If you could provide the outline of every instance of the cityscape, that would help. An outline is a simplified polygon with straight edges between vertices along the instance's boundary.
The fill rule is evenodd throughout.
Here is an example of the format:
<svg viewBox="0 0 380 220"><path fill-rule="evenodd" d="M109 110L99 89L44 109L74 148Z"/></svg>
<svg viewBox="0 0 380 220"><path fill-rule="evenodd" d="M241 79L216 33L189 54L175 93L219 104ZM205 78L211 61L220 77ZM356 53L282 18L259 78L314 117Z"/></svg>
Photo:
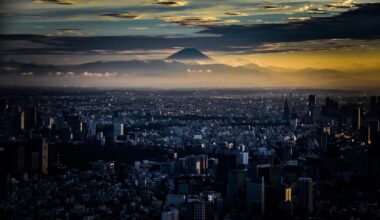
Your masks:
<svg viewBox="0 0 380 220"><path fill-rule="evenodd" d="M378 174L380 166L380 97L362 92L331 90L187 90L120 89L116 90L64 88L60 89L8 89L1 90L1 145L0 149L1 165L1 215L6 219L280 219L379 219L380 178Z"/></svg>
<svg viewBox="0 0 380 220"><path fill-rule="evenodd" d="M0 220L288 220L380 220L380 0L126 0L0 0Z"/></svg>

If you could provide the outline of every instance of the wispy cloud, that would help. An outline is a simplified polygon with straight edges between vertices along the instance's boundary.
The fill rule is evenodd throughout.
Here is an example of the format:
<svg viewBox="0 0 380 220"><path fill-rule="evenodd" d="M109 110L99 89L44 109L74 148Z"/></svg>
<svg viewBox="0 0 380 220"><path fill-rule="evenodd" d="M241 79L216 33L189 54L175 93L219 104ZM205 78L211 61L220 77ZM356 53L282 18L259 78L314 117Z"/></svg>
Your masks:
<svg viewBox="0 0 380 220"><path fill-rule="evenodd" d="M340 1L336 3L331 3L326 5L327 7L334 8L348 9L353 7L357 4L354 1L350 0L342 0L344 1Z"/></svg>
<svg viewBox="0 0 380 220"><path fill-rule="evenodd" d="M288 21L293 22L300 22L310 20L311 18L307 16L303 16L305 17L290 17L289 16Z"/></svg>
<svg viewBox="0 0 380 220"><path fill-rule="evenodd" d="M188 1L176 0L158 0L154 2L156 3L154 4L162 5L168 7L179 7L188 5Z"/></svg>
<svg viewBox="0 0 380 220"><path fill-rule="evenodd" d="M268 10L272 10L285 9L290 8L290 6L285 5L281 5L267 4L269 5L264 5L263 8Z"/></svg>
<svg viewBox="0 0 380 220"><path fill-rule="evenodd" d="M164 16L160 18L163 19L165 21L182 25L187 26L201 26L216 25L224 23L235 23L239 22L238 20L228 19L223 19L212 17L196 17L178 16Z"/></svg>
<svg viewBox="0 0 380 220"><path fill-rule="evenodd" d="M128 12L124 13L108 13L102 14L99 16L103 17L119 19L137 19L141 16L140 15L134 14L132 14Z"/></svg>
<svg viewBox="0 0 380 220"><path fill-rule="evenodd" d="M53 3L63 5L74 5L76 4L75 1L71 0L33 0L33 2L40 3Z"/></svg>
<svg viewBox="0 0 380 220"><path fill-rule="evenodd" d="M225 13L225 15L234 16L248 16L248 14L236 11L229 11Z"/></svg>
<svg viewBox="0 0 380 220"><path fill-rule="evenodd" d="M57 29L52 33L47 34L47 36L86 36L90 34L91 33L84 31L86 30L71 28L60 28L62 29Z"/></svg>

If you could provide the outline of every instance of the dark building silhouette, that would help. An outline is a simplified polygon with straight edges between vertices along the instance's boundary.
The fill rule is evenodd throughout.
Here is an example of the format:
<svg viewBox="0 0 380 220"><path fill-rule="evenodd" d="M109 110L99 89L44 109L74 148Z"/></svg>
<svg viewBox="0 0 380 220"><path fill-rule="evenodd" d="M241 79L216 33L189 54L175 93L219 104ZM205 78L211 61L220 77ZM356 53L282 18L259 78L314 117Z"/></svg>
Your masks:
<svg viewBox="0 0 380 220"><path fill-rule="evenodd" d="M356 130L360 130L362 126L362 109L359 107L355 107L354 110L352 118L352 128Z"/></svg>
<svg viewBox="0 0 380 220"><path fill-rule="evenodd" d="M283 118L286 124L289 124L290 122L290 111L287 97L285 100L284 107L284 114Z"/></svg>
<svg viewBox="0 0 380 220"><path fill-rule="evenodd" d="M32 175L35 174L41 174L46 175L48 174L49 164L49 148L47 139L43 138L41 139L37 139L31 140L30 144L26 147L26 167Z"/></svg>
<svg viewBox="0 0 380 220"><path fill-rule="evenodd" d="M308 100L308 109L307 118L310 123L313 123L314 122L314 118L316 102L316 95L309 95Z"/></svg>
<svg viewBox="0 0 380 220"><path fill-rule="evenodd" d="M313 212L313 182L311 178L309 178L301 177L303 178L299 178L297 182L297 187L298 193L297 191L298 205L299 209L302 211L310 213Z"/></svg>
<svg viewBox="0 0 380 220"><path fill-rule="evenodd" d="M333 117L337 117L339 112L339 106L338 102L334 100L329 97L326 97L325 104L323 107L322 112L324 116Z"/></svg>
<svg viewBox="0 0 380 220"><path fill-rule="evenodd" d="M244 170L240 169L234 169L228 171L228 180L227 195L227 199L228 203L232 208L237 202L241 201L244 184L245 174Z"/></svg>

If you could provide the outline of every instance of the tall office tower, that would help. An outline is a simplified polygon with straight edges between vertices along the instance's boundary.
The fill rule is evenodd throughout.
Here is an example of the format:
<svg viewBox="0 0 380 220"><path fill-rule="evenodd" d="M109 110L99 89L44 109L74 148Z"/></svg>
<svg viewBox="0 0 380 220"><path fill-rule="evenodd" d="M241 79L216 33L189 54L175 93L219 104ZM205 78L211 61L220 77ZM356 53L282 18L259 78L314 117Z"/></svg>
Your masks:
<svg viewBox="0 0 380 220"><path fill-rule="evenodd" d="M0 147L0 197L5 196L8 186L7 181L7 171L8 165L6 162L6 154L5 149L4 147Z"/></svg>
<svg viewBox="0 0 380 220"><path fill-rule="evenodd" d="M206 208L205 203L202 199L202 201L195 201L192 203L193 211L193 220L205 220L206 218Z"/></svg>
<svg viewBox="0 0 380 220"><path fill-rule="evenodd" d="M218 161L219 163L218 159L214 158L209 158L208 163L208 171L206 171L210 174L211 174L215 176L217 171L218 165Z"/></svg>
<svg viewBox="0 0 380 220"><path fill-rule="evenodd" d="M38 127L38 112L36 107L30 107L28 108L27 108L24 115L25 117L25 129L33 129Z"/></svg>
<svg viewBox="0 0 380 220"><path fill-rule="evenodd" d="M299 178L297 182L297 186L298 194L297 193L298 201L298 207L301 209L299 210L305 211L310 213L313 212L313 182L311 178L306 178L302 177L304 178Z"/></svg>
<svg viewBox="0 0 380 220"><path fill-rule="evenodd" d="M338 101L336 101L330 98L331 97L326 97L325 104L323 107L322 111L324 116L333 117L339 116L338 115L339 111L339 105Z"/></svg>
<svg viewBox="0 0 380 220"><path fill-rule="evenodd" d="M352 123L352 125L353 129L358 130L360 130L362 121L362 111L360 107L356 107L354 110L352 120L353 125Z"/></svg>
<svg viewBox="0 0 380 220"><path fill-rule="evenodd" d="M308 104L308 112L307 116L309 121L312 122L314 121L314 114L316 102L316 96L314 95L309 95Z"/></svg>
<svg viewBox="0 0 380 220"><path fill-rule="evenodd" d="M328 146L329 142L328 139L329 141L329 133L325 131L322 131L321 135L321 139L320 144L321 149L326 150Z"/></svg>
<svg viewBox="0 0 380 220"><path fill-rule="evenodd" d="M293 149L292 145L288 144L285 144L282 149L282 159L283 161L287 161L292 160L293 154Z"/></svg>
<svg viewBox="0 0 380 220"><path fill-rule="evenodd" d="M238 152L236 155L237 159L236 160L237 165L248 165L249 159L249 153L247 152Z"/></svg>
<svg viewBox="0 0 380 220"><path fill-rule="evenodd" d="M271 181L271 164L258 164L256 168L256 175L257 173L256 177L259 179L261 179L261 177L264 177L265 181L265 183L270 183Z"/></svg>
<svg viewBox="0 0 380 220"><path fill-rule="evenodd" d="M265 211L265 182L264 177L261 177L261 179L255 179L257 180L251 179L247 179L246 186L246 213L247 215L258 214L263 214Z"/></svg>
<svg viewBox="0 0 380 220"><path fill-rule="evenodd" d="M284 201L287 202L291 202L292 200L292 188L290 187L286 187L285 190L285 197Z"/></svg>
<svg viewBox="0 0 380 220"><path fill-rule="evenodd" d="M198 155L199 159L200 159L200 163L201 167L199 168L201 168L200 172L203 174L207 173L208 169L208 156L205 154L201 155Z"/></svg>
<svg viewBox="0 0 380 220"><path fill-rule="evenodd" d="M89 137L96 136L96 122L93 120L89 120L87 124L88 126L88 132L87 134Z"/></svg>
<svg viewBox="0 0 380 220"><path fill-rule="evenodd" d="M367 144L371 144L371 126L368 126L367 131Z"/></svg>
<svg viewBox="0 0 380 220"><path fill-rule="evenodd" d="M370 99L370 109L372 110L376 109L376 108L379 103L378 97L376 96L371 96Z"/></svg>
<svg viewBox="0 0 380 220"><path fill-rule="evenodd" d="M286 97L284 105L284 116L283 118L286 123L289 124L290 120L290 112L288 103L288 99Z"/></svg>
<svg viewBox="0 0 380 220"><path fill-rule="evenodd" d="M25 113L23 110L20 115L20 128L21 130L25 130Z"/></svg>
<svg viewBox="0 0 380 220"><path fill-rule="evenodd" d="M228 171L228 177L227 196L227 200L229 205L232 206L236 205L238 201L240 201L242 191L244 186L244 182L245 176L244 170L240 169L234 169Z"/></svg>
<svg viewBox="0 0 380 220"><path fill-rule="evenodd" d="M74 116L70 116L68 120L68 124L71 129L71 133L75 139L78 138L80 138L81 134L81 125L80 116L78 115L72 115Z"/></svg>
<svg viewBox="0 0 380 220"><path fill-rule="evenodd" d="M208 168L208 159L207 155L191 155L185 157L185 163L184 165L185 173L189 174L193 174L198 175L202 173L206 173L206 172Z"/></svg>
<svg viewBox="0 0 380 220"><path fill-rule="evenodd" d="M124 124L119 121L120 120L115 120L114 123L114 139L116 140L119 135L124 135Z"/></svg>
<svg viewBox="0 0 380 220"><path fill-rule="evenodd" d="M48 174L49 162L48 154L49 150L48 143L47 139L43 138L41 139L32 140L30 146L28 146L27 153L27 166L30 166L30 171L32 174L39 173L46 175Z"/></svg>
<svg viewBox="0 0 380 220"><path fill-rule="evenodd" d="M218 163L216 173L216 180L217 184L220 184L225 190L225 186L228 180L228 172L226 172L230 169L235 169L236 167L236 155L234 154L219 154L218 156L217 154Z"/></svg>
<svg viewBox="0 0 380 220"><path fill-rule="evenodd" d="M308 103L309 109L314 108L316 104L316 95L309 95L309 102Z"/></svg>
<svg viewBox="0 0 380 220"><path fill-rule="evenodd" d="M162 218L160 219L165 220L179 220L179 210L176 208L169 208L171 209L167 211L163 211L162 214Z"/></svg>

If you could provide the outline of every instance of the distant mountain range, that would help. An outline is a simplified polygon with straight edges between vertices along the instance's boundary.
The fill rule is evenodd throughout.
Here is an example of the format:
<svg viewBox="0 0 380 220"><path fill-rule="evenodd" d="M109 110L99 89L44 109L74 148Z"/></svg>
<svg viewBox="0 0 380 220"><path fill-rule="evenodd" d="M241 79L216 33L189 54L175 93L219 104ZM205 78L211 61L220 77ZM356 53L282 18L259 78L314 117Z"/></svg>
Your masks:
<svg viewBox="0 0 380 220"><path fill-rule="evenodd" d="M4 76L71 76L127 76L140 77L149 76L153 77L157 76L162 78L169 75L166 79L174 78L170 76L181 77L195 76L192 79L215 81L216 85L237 81L241 84L248 85L255 84L275 86L286 86L295 87L299 86L320 87L318 86L335 87L340 85L347 87L359 84L376 86L379 82L373 79L373 75L379 72L370 72L363 74L352 74L331 69L318 69L312 68L300 69L296 69L276 67L264 67L254 64L250 64L236 67L218 63L197 49L191 48L186 48L164 59L146 60L104 61L93 62L76 65L50 65L0 60L0 73Z"/></svg>
<svg viewBox="0 0 380 220"><path fill-rule="evenodd" d="M23 74L32 73L35 75L40 75L61 73L65 73L69 72L77 74L82 74L86 72L93 73L114 73L118 75L132 74L145 75L172 74L195 73L212 73L227 74L231 73L238 74L242 74L253 73L252 69L241 67L234 67L223 64L219 64L198 50L193 48L186 48L172 55L165 59L147 60L108 61L106 62L100 61L87 63L76 65L49 65L29 63L23 63L12 61L0 61L0 70L2 73L15 74ZM202 64L198 62L202 60ZM254 73L260 73L258 71Z"/></svg>
<svg viewBox="0 0 380 220"><path fill-rule="evenodd" d="M213 59L212 59L197 49L193 48L185 48L175 53L168 57L166 58L170 60L180 61L201 62L205 62L209 63L210 62L214 62Z"/></svg>

